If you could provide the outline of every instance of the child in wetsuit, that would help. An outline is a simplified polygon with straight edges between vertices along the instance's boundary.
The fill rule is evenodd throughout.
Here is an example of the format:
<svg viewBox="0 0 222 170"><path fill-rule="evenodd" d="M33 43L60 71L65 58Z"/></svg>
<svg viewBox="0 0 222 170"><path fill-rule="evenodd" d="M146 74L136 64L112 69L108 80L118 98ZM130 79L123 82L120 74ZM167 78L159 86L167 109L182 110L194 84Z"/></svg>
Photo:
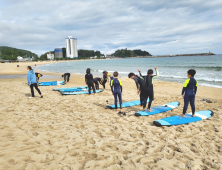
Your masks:
<svg viewBox="0 0 222 170"><path fill-rule="evenodd" d="M92 88L94 93L95 93L95 89L93 79L93 75L91 73L90 68L87 68L85 77L85 81L88 86L89 94L90 96L91 92L91 88Z"/></svg>
<svg viewBox="0 0 222 170"><path fill-rule="evenodd" d="M71 73L65 73L61 76L64 77L64 80L67 84L69 82L70 74Z"/></svg>
<svg viewBox="0 0 222 170"><path fill-rule="evenodd" d="M144 96L143 94L144 100L144 106L143 108L145 109L148 97L149 97L149 102L147 110L150 111L152 110L150 110L152 102L154 99L153 81L155 78L159 77L159 72L157 67L155 67L156 73L156 75L153 75L153 70L151 69L150 68L147 72L147 76L143 76L141 74L140 70L138 70L140 74L140 76L141 76L143 77L145 82L144 91Z"/></svg>
<svg viewBox="0 0 222 170"><path fill-rule="evenodd" d="M115 104L115 108L117 112L117 96L119 99L120 109L120 113L122 109L122 84L120 80L118 78L118 72L114 72L113 74L114 78L115 79L111 80L111 89L114 96Z"/></svg>
<svg viewBox="0 0 222 170"><path fill-rule="evenodd" d="M184 99L184 105L182 117L184 117L187 110L188 104L190 103L192 110L192 116L195 117L195 96L197 91L197 87L198 83L197 80L194 79L194 75L196 74L196 71L192 69L190 69L189 71L188 69L187 76L189 78L185 81L182 92L182 96ZM185 96L184 94L185 92Z"/></svg>

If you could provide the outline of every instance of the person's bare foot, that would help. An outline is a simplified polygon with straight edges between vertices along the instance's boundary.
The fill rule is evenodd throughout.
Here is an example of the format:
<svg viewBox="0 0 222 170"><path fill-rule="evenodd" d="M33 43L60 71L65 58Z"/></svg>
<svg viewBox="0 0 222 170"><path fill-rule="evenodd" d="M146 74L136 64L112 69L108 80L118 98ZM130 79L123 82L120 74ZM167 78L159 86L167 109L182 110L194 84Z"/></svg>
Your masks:
<svg viewBox="0 0 222 170"><path fill-rule="evenodd" d="M151 109L146 109L150 112L151 112Z"/></svg>
<svg viewBox="0 0 222 170"><path fill-rule="evenodd" d="M192 115L192 117L195 117L195 115Z"/></svg>
<svg viewBox="0 0 222 170"><path fill-rule="evenodd" d="M182 113L181 117L185 117L184 113L183 115Z"/></svg>

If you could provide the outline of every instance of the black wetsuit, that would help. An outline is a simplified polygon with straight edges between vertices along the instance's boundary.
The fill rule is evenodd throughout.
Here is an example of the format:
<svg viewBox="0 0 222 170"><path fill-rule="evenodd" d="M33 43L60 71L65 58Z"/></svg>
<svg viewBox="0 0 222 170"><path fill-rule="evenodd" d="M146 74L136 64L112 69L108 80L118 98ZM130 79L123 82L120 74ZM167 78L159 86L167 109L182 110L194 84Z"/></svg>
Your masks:
<svg viewBox="0 0 222 170"><path fill-rule="evenodd" d="M38 79L39 81L39 78L43 76L43 75L39 73L35 73L37 81Z"/></svg>
<svg viewBox="0 0 222 170"><path fill-rule="evenodd" d="M64 81L68 80L66 81L69 82L70 74L71 73L66 73L62 76L64 76Z"/></svg>
<svg viewBox="0 0 222 170"><path fill-rule="evenodd" d="M145 84L144 89L144 93L143 98L144 96L144 101L146 101L143 106L144 106L145 109L146 105L148 97L149 97L149 100L148 109L150 109L152 102L154 99L153 83L153 79L157 78L159 75L158 69L157 71L156 69L157 74L152 76L148 75L147 76L143 76L142 75L139 71L140 75L141 76L144 78Z"/></svg>
<svg viewBox="0 0 222 170"><path fill-rule="evenodd" d="M91 88L92 88L94 93L95 93L95 89L93 81L93 75L91 74L86 74L85 77L85 81L88 86L89 94L91 94Z"/></svg>
<svg viewBox="0 0 222 170"><path fill-rule="evenodd" d="M105 85L107 81L107 77L105 76L103 76L103 79L98 77L94 78L93 81L95 84L96 89L98 90L99 88L99 82L103 87L105 90Z"/></svg>
<svg viewBox="0 0 222 170"><path fill-rule="evenodd" d="M139 76L135 75L134 80L136 84L137 88L137 90L140 90L140 105L143 106L145 105L146 106L147 101L145 100L144 95L144 91L145 85L144 78L141 76Z"/></svg>

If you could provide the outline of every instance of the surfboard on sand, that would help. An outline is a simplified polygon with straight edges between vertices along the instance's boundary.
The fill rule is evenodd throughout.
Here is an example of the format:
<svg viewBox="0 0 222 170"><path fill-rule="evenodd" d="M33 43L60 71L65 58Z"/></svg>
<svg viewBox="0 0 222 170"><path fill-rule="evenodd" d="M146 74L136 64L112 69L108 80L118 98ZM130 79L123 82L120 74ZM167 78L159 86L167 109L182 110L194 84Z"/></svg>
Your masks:
<svg viewBox="0 0 222 170"><path fill-rule="evenodd" d="M89 86L83 86L81 87L75 87L61 88L56 88L52 89L55 91L68 90L72 90L81 89L85 89Z"/></svg>
<svg viewBox="0 0 222 170"><path fill-rule="evenodd" d="M148 110L142 111L138 111L140 112L135 113L135 116L147 116L156 114L172 110L178 107L180 104L180 103L176 101L174 102L168 103L164 105L160 106L158 106L151 108L151 112L149 112Z"/></svg>
<svg viewBox="0 0 222 170"><path fill-rule="evenodd" d="M195 117L192 117L192 113L185 114L185 117L182 117L179 115L174 116L161 119L157 120L153 122L156 126L164 126L179 125L186 124L199 121L206 119L207 119L213 116L214 112L210 110L203 110L201 111L195 112Z"/></svg>
<svg viewBox="0 0 222 170"><path fill-rule="evenodd" d="M140 105L140 100L135 100L137 101L133 101L122 103L122 108L127 107L135 106ZM107 106L107 108L111 109L115 109L115 105L111 105ZM119 104L118 103L118 108L120 108ZM149 102L149 99L146 101Z"/></svg>
<svg viewBox="0 0 222 170"><path fill-rule="evenodd" d="M41 86L50 86L63 85L65 84L65 81L53 81L51 82L40 82L38 83L40 87Z"/></svg>
<svg viewBox="0 0 222 170"><path fill-rule="evenodd" d="M75 95L84 94L88 94L89 93L88 90L83 91L71 92L61 92L63 96L64 95ZM99 93L103 91L104 90L96 90L96 93ZM91 93L94 93L92 90Z"/></svg>

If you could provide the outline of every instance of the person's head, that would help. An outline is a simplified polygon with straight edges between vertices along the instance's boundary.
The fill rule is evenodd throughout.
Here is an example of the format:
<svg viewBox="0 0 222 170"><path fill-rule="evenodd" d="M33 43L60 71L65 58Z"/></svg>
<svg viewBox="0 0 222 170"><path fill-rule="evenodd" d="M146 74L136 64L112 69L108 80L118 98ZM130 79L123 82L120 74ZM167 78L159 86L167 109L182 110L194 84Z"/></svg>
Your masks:
<svg viewBox="0 0 222 170"><path fill-rule="evenodd" d="M87 74L90 74L91 70L90 72L90 68L87 68L86 71Z"/></svg>
<svg viewBox="0 0 222 170"><path fill-rule="evenodd" d="M116 79L118 76L118 72L116 70L113 74L113 75Z"/></svg>
<svg viewBox="0 0 222 170"><path fill-rule="evenodd" d="M29 71L33 69L32 68L31 66L27 66L27 70Z"/></svg>
<svg viewBox="0 0 222 170"><path fill-rule="evenodd" d="M103 71L103 75L107 76L108 72L107 71Z"/></svg>
<svg viewBox="0 0 222 170"><path fill-rule="evenodd" d="M64 77L64 75L61 76Z"/></svg>
<svg viewBox="0 0 222 170"><path fill-rule="evenodd" d="M128 74L128 77L132 79L134 79L135 75L135 74L131 72L131 73Z"/></svg>
<svg viewBox="0 0 222 170"><path fill-rule="evenodd" d="M150 69L147 71L147 75L153 76L151 75L153 75L153 71L154 70Z"/></svg>
<svg viewBox="0 0 222 170"><path fill-rule="evenodd" d="M194 76L196 73L197 72L193 69L191 69L187 71L187 77L190 78L194 77Z"/></svg>

